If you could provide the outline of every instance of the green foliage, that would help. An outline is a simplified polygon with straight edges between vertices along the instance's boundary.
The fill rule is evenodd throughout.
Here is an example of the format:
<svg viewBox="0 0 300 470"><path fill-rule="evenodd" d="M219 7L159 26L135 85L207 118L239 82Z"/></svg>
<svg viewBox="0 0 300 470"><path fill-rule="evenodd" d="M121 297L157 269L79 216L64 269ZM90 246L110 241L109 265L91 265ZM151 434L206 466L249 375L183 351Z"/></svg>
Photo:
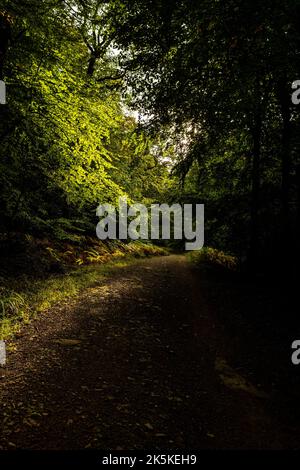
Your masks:
<svg viewBox="0 0 300 470"><path fill-rule="evenodd" d="M9 45L4 51L3 76L7 85L8 105L0 108L0 185L0 215L4 230L18 230L40 234L48 234L59 239L68 239L75 241L80 231L94 232L96 207L102 202L116 203L120 196L125 195L130 199L157 198L166 179L166 169L153 149L158 144L155 138L150 139L142 132L137 132L137 123L125 110L119 86L111 86L110 75L117 74L116 59L109 49L111 41L96 53L92 74L87 73L94 37L90 35L90 28L100 28L102 36L106 34L100 23L100 13L94 16L95 1L85 6L75 2L54 4L47 0L40 2L33 0L30 10L25 2L0 2L0 10L8 22L7 40Z"/></svg>
<svg viewBox="0 0 300 470"><path fill-rule="evenodd" d="M300 37L298 24L300 16L299 2L293 0L260 2L220 1L164 1L124 0L110 2L110 21L117 38L118 47L123 48L123 68L130 71L128 78L135 105L150 117L153 128L168 126L170 139L174 145L177 158L175 174L178 178L177 199L193 202L205 202L206 208L207 243L232 250L241 257L248 255L258 260L269 253L270 258L278 242L296 243L299 236L300 205L299 198L299 161L298 143L299 113L291 105L291 84L299 76L299 61Z"/></svg>
<svg viewBox="0 0 300 470"><path fill-rule="evenodd" d="M232 271L236 271L238 267L238 261L236 257L226 254L219 250L210 247L206 247L200 251L196 251L189 254L191 261L195 264L200 266L204 266L213 267L219 269Z"/></svg>
<svg viewBox="0 0 300 470"><path fill-rule="evenodd" d="M39 281L34 277L22 276L15 279L0 279L2 285L0 289L0 339L7 338L20 330L22 323L30 321L38 313L44 311L62 300L76 296L83 289L100 281L113 270L134 262L138 259L149 256L166 255L167 251L153 245L140 242L135 242L125 245L117 241L109 245L99 242L94 248L80 252L75 246L69 244L67 248L47 246L44 256L48 255L56 262L66 266L66 273L53 275ZM80 269L75 268L79 265Z"/></svg>
<svg viewBox="0 0 300 470"><path fill-rule="evenodd" d="M295 0L259 2L175 0L171 2L143 0L76 1L60 2L31 0L30 9L26 0L0 0L0 74L7 84L8 105L0 107L0 216L4 231L21 231L79 243L81 235L94 235L96 206L105 202L115 203L122 194L130 200L146 203L159 202L204 203L206 207L206 240L209 245L255 260L271 256L279 242L292 247L299 236L300 205L299 194L299 113L291 105L291 82L298 78L300 39L298 24L300 16L299 4ZM139 112L139 123L131 116L130 107Z"/></svg>

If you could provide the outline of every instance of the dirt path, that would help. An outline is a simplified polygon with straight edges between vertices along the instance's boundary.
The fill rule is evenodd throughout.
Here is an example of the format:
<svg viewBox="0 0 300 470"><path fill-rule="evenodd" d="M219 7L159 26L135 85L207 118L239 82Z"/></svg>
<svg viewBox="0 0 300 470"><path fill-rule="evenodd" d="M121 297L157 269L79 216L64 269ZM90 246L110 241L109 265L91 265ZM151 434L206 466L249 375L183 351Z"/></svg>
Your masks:
<svg viewBox="0 0 300 470"><path fill-rule="evenodd" d="M45 313L26 327L13 344L15 350L9 353L8 364L4 377L0 381L1 419L0 449L63 449L99 448L109 450L125 449L202 448L272 448L293 447L293 430L279 425L267 411L268 396L254 383L250 383L228 364L227 359L231 340L205 301L201 288L201 278L180 255L147 260L116 271L108 280L99 282L98 286L88 289L79 297Z"/></svg>

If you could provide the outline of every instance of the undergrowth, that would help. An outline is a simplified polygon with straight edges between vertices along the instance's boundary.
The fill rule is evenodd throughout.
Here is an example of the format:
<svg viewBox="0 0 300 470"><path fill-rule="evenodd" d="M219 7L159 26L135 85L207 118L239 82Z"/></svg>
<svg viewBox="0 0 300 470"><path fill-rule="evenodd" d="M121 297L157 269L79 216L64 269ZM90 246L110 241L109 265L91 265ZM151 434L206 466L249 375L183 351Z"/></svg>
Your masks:
<svg viewBox="0 0 300 470"><path fill-rule="evenodd" d="M210 247L206 247L198 251L194 251L188 254L191 262L192 261L195 265L199 265L220 270L233 271L237 271L238 267L238 261L236 257L226 254L222 251Z"/></svg>
<svg viewBox="0 0 300 470"><path fill-rule="evenodd" d="M117 241L113 247L106 248L103 243L102 250L90 249L77 258L77 249L68 249L67 252L51 247L46 248L51 257L60 263L68 258L67 272L53 274L43 279L36 279L23 274L17 278L0 278L0 339L6 339L18 332L24 323L27 323L39 313L48 309L64 299L76 296L83 289L95 283L116 269L134 262L138 258L143 258L148 256L163 255L167 254L166 250L148 243L134 242L125 245ZM69 263L72 258L74 263Z"/></svg>

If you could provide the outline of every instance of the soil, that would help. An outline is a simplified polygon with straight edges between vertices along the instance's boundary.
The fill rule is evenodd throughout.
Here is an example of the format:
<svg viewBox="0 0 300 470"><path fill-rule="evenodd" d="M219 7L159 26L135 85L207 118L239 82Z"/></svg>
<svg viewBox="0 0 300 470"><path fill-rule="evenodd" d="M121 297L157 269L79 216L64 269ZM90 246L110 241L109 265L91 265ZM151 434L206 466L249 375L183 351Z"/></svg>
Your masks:
<svg viewBox="0 0 300 470"><path fill-rule="evenodd" d="M83 291L80 295L41 314L29 324L24 326L18 337L8 343L8 360L6 369L0 370L0 422L0 449L37 449L42 450L95 449L116 450L155 449L278 449L299 447L299 425L285 411L280 388L272 374L265 370L266 380L261 377L260 365L272 355L272 348L263 355L250 331L245 340L229 326L233 313L228 305L225 315L222 300L216 295L214 302L207 293L213 292L215 284L205 278L205 273L197 270L182 256L173 255L140 261L135 264L115 270L110 277ZM278 414L278 403L282 410Z"/></svg>

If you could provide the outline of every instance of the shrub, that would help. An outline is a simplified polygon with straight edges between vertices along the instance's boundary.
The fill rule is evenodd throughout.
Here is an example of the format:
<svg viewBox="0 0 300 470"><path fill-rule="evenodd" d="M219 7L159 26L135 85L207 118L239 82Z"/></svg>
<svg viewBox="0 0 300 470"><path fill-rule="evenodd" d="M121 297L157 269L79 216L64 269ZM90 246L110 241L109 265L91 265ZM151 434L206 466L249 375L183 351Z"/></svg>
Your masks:
<svg viewBox="0 0 300 470"><path fill-rule="evenodd" d="M194 251L196 252L191 253L191 259L194 264L199 265L199 264L218 268L232 271L236 271L238 267L238 262L236 257L226 254L222 251L210 247L206 247L199 251Z"/></svg>

